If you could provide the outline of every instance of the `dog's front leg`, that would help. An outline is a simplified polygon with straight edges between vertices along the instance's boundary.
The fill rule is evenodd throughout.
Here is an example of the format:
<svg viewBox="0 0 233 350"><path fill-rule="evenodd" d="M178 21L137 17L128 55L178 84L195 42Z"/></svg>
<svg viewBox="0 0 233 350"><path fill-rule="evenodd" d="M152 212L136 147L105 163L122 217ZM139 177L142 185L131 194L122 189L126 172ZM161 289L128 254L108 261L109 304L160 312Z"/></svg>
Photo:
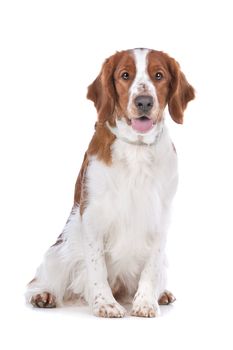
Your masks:
<svg viewBox="0 0 233 350"><path fill-rule="evenodd" d="M160 293L164 289L166 277L165 264L164 259L165 261L164 248L159 244L155 244L152 248L150 254L142 272L140 278L138 288L133 301L133 305L131 315L135 316L144 317L153 317L158 316L160 312L159 307L158 301Z"/></svg>
<svg viewBox="0 0 233 350"><path fill-rule="evenodd" d="M87 221L84 221L83 238L85 258L87 268L88 282L88 298L89 304L93 311L94 315L102 317L123 317L125 314L125 309L117 302L113 296L112 292L107 280L107 271L104 252L103 236L91 225L89 225Z"/></svg>

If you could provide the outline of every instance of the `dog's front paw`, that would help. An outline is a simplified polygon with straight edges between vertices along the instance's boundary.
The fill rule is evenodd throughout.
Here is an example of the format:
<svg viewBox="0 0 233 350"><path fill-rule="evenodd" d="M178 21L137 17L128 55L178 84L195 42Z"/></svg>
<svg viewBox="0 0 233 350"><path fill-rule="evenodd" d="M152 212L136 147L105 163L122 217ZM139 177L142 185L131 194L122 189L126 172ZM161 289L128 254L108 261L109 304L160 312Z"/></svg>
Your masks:
<svg viewBox="0 0 233 350"><path fill-rule="evenodd" d="M159 306L158 303L155 298L150 295L146 295L144 292L138 291L135 296L134 298L133 305L131 312L132 317L133 316L142 317L150 317L148 318L159 316L160 312Z"/></svg>
<svg viewBox="0 0 233 350"><path fill-rule="evenodd" d="M96 297L94 302L93 305L93 311L94 315L99 317L114 318L120 318L125 316L126 312L126 310L118 303L113 299L114 300L105 300L105 298L101 297L102 298Z"/></svg>
<svg viewBox="0 0 233 350"><path fill-rule="evenodd" d="M30 302L34 307L43 308L55 308L56 306L56 297L51 294L46 292L42 292L44 293L38 294L36 295L31 297Z"/></svg>
<svg viewBox="0 0 233 350"><path fill-rule="evenodd" d="M133 316L142 317L146 317L150 318L154 317L159 316L159 307L157 303L151 303L144 301L145 302L136 303L136 302L134 303L131 311L131 315Z"/></svg>

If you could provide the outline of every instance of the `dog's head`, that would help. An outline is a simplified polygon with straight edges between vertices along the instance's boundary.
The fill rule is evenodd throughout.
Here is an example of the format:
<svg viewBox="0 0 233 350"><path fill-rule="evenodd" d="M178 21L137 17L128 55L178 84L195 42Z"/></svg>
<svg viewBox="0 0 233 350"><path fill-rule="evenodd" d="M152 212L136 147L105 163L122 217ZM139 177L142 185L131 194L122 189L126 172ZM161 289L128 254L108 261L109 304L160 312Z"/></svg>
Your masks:
<svg viewBox="0 0 233 350"><path fill-rule="evenodd" d="M189 101L194 98L194 89L187 81L178 64L175 60L163 52L146 49L135 49L126 51L118 52L106 60L103 65L100 73L93 83L89 86L87 97L93 101L98 112L98 119L100 123L108 123L111 127L116 129L119 134L132 141L136 140L139 136L144 139L144 143L151 142L161 128L164 116L163 112L167 104L171 116L174 121L181 124L183 121L183 113Z"/></svg>

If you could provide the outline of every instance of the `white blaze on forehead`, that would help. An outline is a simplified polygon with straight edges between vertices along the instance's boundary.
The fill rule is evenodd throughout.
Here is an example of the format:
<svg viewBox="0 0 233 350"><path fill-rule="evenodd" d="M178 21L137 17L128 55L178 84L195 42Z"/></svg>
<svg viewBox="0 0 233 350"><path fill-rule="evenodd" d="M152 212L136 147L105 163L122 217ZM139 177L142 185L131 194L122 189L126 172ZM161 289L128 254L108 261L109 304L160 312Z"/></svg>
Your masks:
<svg viewBox="0 0 233 350"><path fill-rule="evenodd" d="M151 94L155 99L156 97L156 93L155 88L148 74L148 60L147 58L149 51L148 49L134 49L133 52L136 68L136 75L133 84L131 85L130 92L131 97L140 93L146 93Z"/></svg>

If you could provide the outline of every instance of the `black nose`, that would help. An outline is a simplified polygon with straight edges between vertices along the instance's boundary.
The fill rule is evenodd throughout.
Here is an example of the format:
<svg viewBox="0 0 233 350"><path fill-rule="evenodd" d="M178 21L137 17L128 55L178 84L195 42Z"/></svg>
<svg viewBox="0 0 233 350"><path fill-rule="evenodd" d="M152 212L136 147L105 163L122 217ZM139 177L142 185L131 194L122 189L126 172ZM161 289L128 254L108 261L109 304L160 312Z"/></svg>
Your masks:
<svg viewBox="0 0 233 350"><path fill-rule="evenodd" d="M152 96L148 96L140 95L135 98L135 104L138 110L142 112L148 112L152 109L153 105L153 98Z"/></svg>

